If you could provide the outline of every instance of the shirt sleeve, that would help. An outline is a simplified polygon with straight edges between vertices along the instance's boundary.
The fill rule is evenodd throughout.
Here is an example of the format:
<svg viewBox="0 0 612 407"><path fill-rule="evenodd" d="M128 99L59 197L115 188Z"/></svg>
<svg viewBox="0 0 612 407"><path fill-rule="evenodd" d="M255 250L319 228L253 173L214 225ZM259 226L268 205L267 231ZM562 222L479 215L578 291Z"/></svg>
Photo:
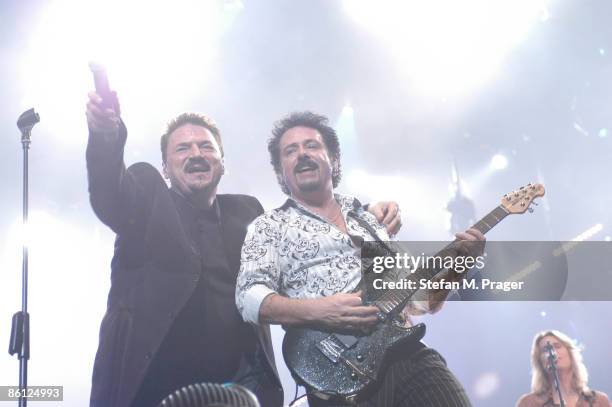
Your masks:
<svg viewBox="0 0 612 407"><path fill-rule="evenodd" d="M124 162L124 149L127 138L127 128L122 121L117 135L90 132L86 152L89 197L92 208L97 217L119 235L135 232L140 233L144 228L151 211L155 191L160 188L167 189L166 184L157 170L152 165L145 163L136 163L126 169Z"/></svg>
<svg viewBox="0 0 612 407"><path fill-rule="evenodd" d="M278 249L281 235L279 223L273 220L269 214L264 214L254 220L249 226L241 254L241 265L237 280L235 300L238 309L244 320L255 324L259 324L259 310L264 299L269 295L279 291L280 281L280 273L278 255Z"/></svg>

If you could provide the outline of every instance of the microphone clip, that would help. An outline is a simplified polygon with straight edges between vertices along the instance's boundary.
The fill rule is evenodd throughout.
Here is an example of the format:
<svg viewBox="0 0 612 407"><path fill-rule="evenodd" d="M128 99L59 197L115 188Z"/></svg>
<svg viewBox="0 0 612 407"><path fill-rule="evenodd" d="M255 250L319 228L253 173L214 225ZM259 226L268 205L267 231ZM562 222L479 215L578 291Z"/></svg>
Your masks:
<svg viewBox="0 0 612 407"><path fill-rule="evenodd" d="M20 115L17 122L17 125L22 135L21 143L25 143L29 144L30 140L31 131L35 124L37 124L40 120L39 114L35 112L34 108L31 108Z"/></svg>

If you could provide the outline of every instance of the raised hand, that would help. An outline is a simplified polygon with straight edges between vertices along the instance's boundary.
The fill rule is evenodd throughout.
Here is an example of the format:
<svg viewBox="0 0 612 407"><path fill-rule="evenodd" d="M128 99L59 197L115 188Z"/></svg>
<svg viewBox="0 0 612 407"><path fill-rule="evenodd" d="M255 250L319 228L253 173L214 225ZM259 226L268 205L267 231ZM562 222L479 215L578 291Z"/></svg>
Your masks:
<svg viewBox="0 0 612 407"><path fill-rule="evenodd" d="M117 136L119 129L120 119L113 109L102 107L102 98L95 92L88 93L89 100L87 104L86 116L89 129L92 133L97 133L107 135L112 135Z"/></svg>

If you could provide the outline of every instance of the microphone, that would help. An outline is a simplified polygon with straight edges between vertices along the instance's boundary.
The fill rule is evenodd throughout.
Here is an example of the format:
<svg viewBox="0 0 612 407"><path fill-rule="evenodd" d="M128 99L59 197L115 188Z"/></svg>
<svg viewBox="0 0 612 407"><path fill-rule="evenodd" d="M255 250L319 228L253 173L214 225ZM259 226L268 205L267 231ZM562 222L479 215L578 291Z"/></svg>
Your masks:
<svg viewBox="0 0 612 407"><path fill-rule="evenodd" d="M20 115L17 122L17 125L23 135L30 133L35 124L37 124L40 120L39 114L35 112L34 108L31 108Z"/></svg>
<svg viewBox="0 0 612 407"><path fill-rule="evenodd" d="M549 362L549 368L550 370L554 369L555 365L557 361L557 355L553 347L550 342L551 341L547 341L545 348L548 355L547 357Z"/></svg>
<svg viewBox="0 0 612 407"><path fill-rule="evenodd" d="M89 67L93 74L96 92L102 99L102 107L113 109L117 115L120 115L118 100L115 93L111 91L105 67L101 64L96 62L89 62Z"/></svg>
<svg viewBox="0 0 612 407"><path fill-rule="evenodd" d="M558 394L559 399L561 407L565 407L565 402L562 395L559 380L556 364L557 360L557 355L550 342L551 341L547 341L545 348L548 355L547 357L549 362L548 370L550 371L554 381L554 385Z"/></svg>

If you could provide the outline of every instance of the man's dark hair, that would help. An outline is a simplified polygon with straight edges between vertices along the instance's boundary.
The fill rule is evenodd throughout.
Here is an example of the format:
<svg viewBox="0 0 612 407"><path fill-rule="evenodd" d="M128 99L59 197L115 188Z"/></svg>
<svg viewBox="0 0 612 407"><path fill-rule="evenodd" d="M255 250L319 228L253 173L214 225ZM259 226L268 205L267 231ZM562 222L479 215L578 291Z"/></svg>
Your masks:
<svg viewBox="0 0 612 407"><path fill-rule="evenodd" d="M222 142L219 129L214 121L210 118L204 115L196 113L183 113L170 121L167 125L165 133L161 136L160 145L161 145L162 161L165 165L167 156L167 147L170 135L178 128L186 124L191 124L201 126L207 128L213 135L219 146L222 158L224 154Z"/></svg>
<svg viewBox="0 0 612 407"><path fill-rule="evenodd" d="M337 187L341 179L340 150L339 139L334 129L328 125L329 121L327 117L308 111L291 113L284 118L276 122L272 130L272 135L268 141L268 150L270 154L270 161L277 175L278 181L284 193L290 196L290 192L280 176L282 172L280 156L280 141L284 133L290 129L296 127L307 127L318 131L321 135L333 165L332 178L333 188Z"/></svg>

